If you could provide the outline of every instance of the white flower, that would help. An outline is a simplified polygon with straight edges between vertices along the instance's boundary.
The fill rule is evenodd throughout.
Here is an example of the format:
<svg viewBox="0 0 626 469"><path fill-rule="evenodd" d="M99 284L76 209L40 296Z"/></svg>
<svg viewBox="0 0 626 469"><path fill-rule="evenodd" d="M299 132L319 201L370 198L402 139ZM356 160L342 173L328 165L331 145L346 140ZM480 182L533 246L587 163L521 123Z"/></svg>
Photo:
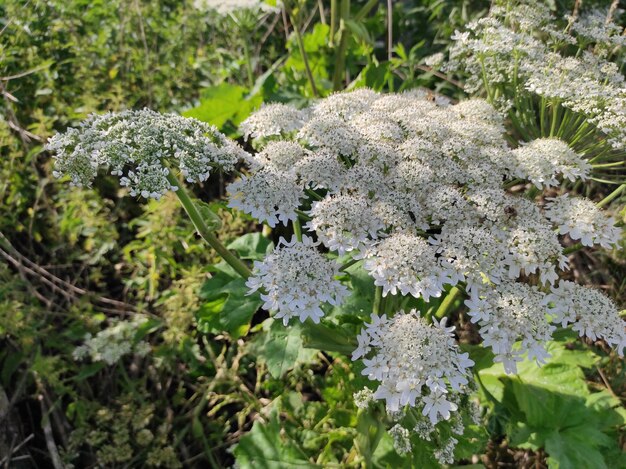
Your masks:
<svg viewBox="0 0 626 469"><path fill-rule="evenodd" d="M553 321L560 323L564 326L568 324L574 324L572 329L578 332L580 336L586 336L593 340L603 339L611 346L615 347L619 355L623 357L623 350L626 345L626 326L619 314L617 307L612 300L601 292L592 288L579 285L572 282L561 280L557 288L553 288L547 299L551 304L549 311L553 317Z"/></svg>
<svg viewBox="0 0 626 469"><path fill-rule="evenodd" d="M445 319L435 325L430 325L414 311L407 313L399 312L391 319L372 314L372 322L363 329L355 357L362 356L359 352L369 349L365 354L373 356L362 359L365 366L362 374L373 380L381 382L374 394L374 398L385 400L389 411L398 411L400 407L408 405L414 407L426 405L426 413L434 424L442 418L447 420L458 407L450 400L442 399L440 395L446 394L450 396L464 391L464 386L468 383L469 369L474 363L469 359L467 354L460 353L452 335L453 328L447 327Z"/></svg>
<svg viewBox="0 0 626 469"><path fill-rule="evenodd" d="M472 318L472 322L478 323L484 346L491 347L496 356L495 361L504 363L506 373L516 373L516 362L521 361L523 352L528 352L529 358L534 359L541 364L548 355L545 351L543 344L550 340L555 327L551 325L546 317L548 310L547 305L549 300L537 287L515 282L505 282L490 288L483 288L472 292L471 299L464 302L469 309L468 315ZM519 346L515 345L518 340L522 340Z"/></svg>
<svg viewBox="0 0 626 469"><path fill-rule="evenodd" d="M265 104L258 110L253 113L245 120L240 124L239 129L243 133L246 140L251 137L257 139L285 136L295 133L303 126L308 119L308 113L287 105L279 103L274 103L270 104Z"/></svg>
<svg viewBox="0 0 626 469"><path fill-rule="evenodd" d="M139 195L158 199L168 191L178 190L168 182L169 167L177 167L188 182L204 182L216 168L231 172L238 161L246 159L249 155L214 127L194 119L185 118L171 114L162 114L146 109L136 111L128 111L89 116L78 128L71 128L64 133L53 136L45 148L54 153L55 167L54 175L58 177L68 174L75 186L90 186L100 168L107 169L112 174L121 178L121 185L129 187L132 196Z"/></svg>
<svg viewBox="0 0 626 469"><path fill-rule="evenodd" d="M363 140L363 136L359 134L356 128L340 118L328 116L315 117L308 121L299 131L297 135L297 139L306 142L315 149L325 149L346 157L354 155Z"/></svg>
<svg viewBox="0 0 626 469"><path fill-rule="evenodd" d="M615 219L608 216L590 200L578 197L569 198L568 193L558 197L546 199L550 201L546 204L546 217L558 226L559 234L568 234L573 240L580 240L584 246L590 246L598 244L605 248L611 248L621 240L622 230L615 226Z"/></svg>
<svg viewBox="0 0 626 469"><path fill-rule="evenodd" d="M296 142L286 141L271 141L263 150L251 157L249 163L253 172L267 166L280 172L288 172L292 170L296 164L307 156L306 150Z"/></svg>
<svg viewBox="0 0 626 469"><path fill-rule="evenodd" d="M368 199L364 196L337 194L313 203L309 214L313 219L306 224L307 229L316 232L319 238L330 250L337 251L340 255L359 248L364 245L370 245L372 239L376 239L380 230L384 228L382 221L376 216Z"/></svg>
<svg viewBox="0 0 626 469"><path fill-rule="evenodd" d="M315 117L328 118L339 118L343 120L350 120L353 116L361 114L369 110L371 105L381 96L373 90L366 88L361 88L350 92L335 93L322 100L317 102L313 107L313 113Z"/></svg>
<svg viewBox="0 0 626 469"><path fill-rule="evenodd" d="M274 7L262 0L194 0L194 7L202 11L208 11L212 10L221 15L231 14L235 12L243 10L257 12L279 12L281 8Z"/></svg>
<svg viewBox="0 0 626 469"><path fill-rule="evenodd" d="M412 449L409 430L405 428L398 424L397 424L388 431L392 438L393 442L394 448L398 454L403 455L410 453Z"/></svg>
<svg viewBox="0 0 626 469"><path fill-rule="evenodd" d="M586 180L592 167L569 147L566 142L553 138L536 139L516 149L512 153L515 158L516 167L514 173L516 177L529 179L537 188L555 186L559 185L557 175L561 174L572 182L578 179Z"/></svg>
<svg viewBox="0 0 626 469"><path fill-rule="evenodd" d="M395 233L380 241L367 250L367 258L363 266L375 280L375 284L383 287L383 297L390 293L394 295L399 292L403 295L410 294L417 298L422 297L426 302L432 297L440 297L445 284L455 284L450 268L441 263L437 256L437 249L429 245L423 238L403 233Z"/></svg>
<svg viewBox="0 0 626 469"><path fill-rule="evenodd" d="M274 251L261 262L255 260L253 274L246 283L251 293L260 289L264 308L269 311L275 311L275 318L282 319L285 326L294 315L304 322L308 317L318 324L324 313L321 306L325 303L335 306L341 304L348 294L347 288L334 278L339 272L339 265L334 261L328 259L317 250L317 244L304 235L300 243L293 237L290 243L282 239Z"/></svg>
<svg viewBox="0 0 626 469"><path fill-rule="evenodd" d="M227 188L230 196L228 207L237 208L251 215L261 221L267 222L269 226L273 227L280 223L287 225L289 221L297 220L296 211L300 205L300 201L304 196L302 189L295 180L295 176L289 173L281 172L270 167L266 167L248 176L243 176L238 180L230 184Z"/></svg>
<svg viewBox="0 0 626 469"><path fill-rule="evenodd" d="M104 362L109 365L117 363L123 356L134 353L140 356L144 356L151 351L149 343L142 341L137 342L135 339L139 328L147 322L148 318L142 315L135 315L132 319L126 320L112 321L111 325L100 331L94 336L87 334L84 339L84 343L75 349L72 354L74 359L78 360L88 357L95 362Z"/></svg>
<svg viewBox="0 0 626 469"><path fill-rule="evenodd" d="M297 174L298 179L303 186L313 189L326 189L333 193L338 192L344 183L347 173L347 168L339 160L336 154L327 150L318 150L320 151L310 153L305 157L296 163L292 170Z"/></svg>
<svg viewBox="0 0 626 469"><path fill-rule="evenodd" d="M454 412L458 409L457 405L451 402L446 399L446 394L442 393L431 393L423 397L424 407L422 410L422 415L428 416L433 425L442 419L447 421L450 417L450 412Z"/></svg>

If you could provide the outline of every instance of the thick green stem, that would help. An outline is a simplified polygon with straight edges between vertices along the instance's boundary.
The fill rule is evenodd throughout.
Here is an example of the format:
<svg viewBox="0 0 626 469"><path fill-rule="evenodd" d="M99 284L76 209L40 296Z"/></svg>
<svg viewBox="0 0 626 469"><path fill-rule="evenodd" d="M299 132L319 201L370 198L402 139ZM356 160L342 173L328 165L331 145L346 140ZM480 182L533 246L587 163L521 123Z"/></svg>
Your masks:
<svg viewBox="0 0 626 469"><path fill-rule="evenodd" d="M441 319L446 316L450 309L461 292L461 290L457 287L453 287L448 293L434 315L436 319Z"/></svg>
<svg viewBox="0 0 626 469"><path fill-rule="evenodd" d="M292 223L294 233L298 242L302 242L302 229L300 221L297 217Z"/></svg>
<svg viewBox="0 0 626 469"><path fill-rule="evenodd" d="M243 47L244 51L244 59L246 63L246 69L248 85L251 90L254 86L254 74L251 59L249 47L249 37L247 34L244 38L244 43Z"/></svg>
<svg viewBox="0 0 626 469"><path fill-rule="evenodd" d="M600 208L612 201L622 193L626 187L626 184L622 184L615 190L601 201L596 204L598 208Z"/></svg>
<svg viewBox="0 0 626 469"><path fill-rule="evenodd" d="M313 95L317 98L320 96L318 92L312 72L309 63L301 33L295 17L293 15L291 9L288 5L288 0L284 4L292 24L298 45L299 50L302 57L305 68L306 74L309 82L312 89Z"/></svg>
<svg viewBox="0 0 626 469"><path fill-rule="evenodd" d="M189 196L182 183L170 172L167 177L169 183L178 188L175 193L199 234L236 272L244 278L248 278L251 274L250 269L237 257L226 248L217 238L213 232L207 225L195 204Z"/></svg>
<svg viewBox="0 0 626 469"><path fill-rule="evenodd" d="M335 92L341 90L345 76L346 54L350 31L347 25L347 21L349 20L350 8L350 0L341 0L340 26L339 28L341 35L340 42L335 55L335 68L333 78L333 88Z"/></svg>
<svg viewBox="0 0 626 469"><path fill-rule="evenodd" d="M382 295L382 288L381 286L377 286L375 290L375 294L373 308L373 313L377 315L379 315L381 311Z"/></svg>
<svg viewBox="0 0 626 469"><path fill-rule="evenodd" d="M330 29L329 46L334 48L334 38L336 33L337 21L337 14L338 6L337 4L338 0L331 0L330 11Z"/></svg>
<svg viewBox="0 0 626 469"><path fill-rule="evenodd" d="M379 1L380 0L369 0L354 17L355 22L356 21L360 21L364 19L370 12L374 7L378 5Z"/></svg>

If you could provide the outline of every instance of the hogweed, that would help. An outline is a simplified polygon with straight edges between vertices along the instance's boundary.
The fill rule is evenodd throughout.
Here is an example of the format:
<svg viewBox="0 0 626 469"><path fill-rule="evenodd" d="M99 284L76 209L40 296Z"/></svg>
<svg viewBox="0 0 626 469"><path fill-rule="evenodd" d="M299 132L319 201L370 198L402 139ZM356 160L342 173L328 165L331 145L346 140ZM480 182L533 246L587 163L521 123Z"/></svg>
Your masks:
<svg viewBox="0 0 626 469"><path fill-rule="evenodd" d="M464 89L473 95L485 94L488 101L509 117L517 133L526 141L541 137L557 137L563 139L576 151L583 154L594 168L594 176L598 179L624 182L623 170L626 159L626 81L620 69L623 58L622 48L626 42L622 27L617 24L617 16L622 13L613 9L584 11L576 17L568 17L564 22L555 18L546 3L533 0L499 0L493 4L488 16L468 24L465 32L455 32L447 63L443 66L444 71L464 74L467 78ZM538 178L532 183L546 185L541 181L553 182L546 166L543 170L537 166ZM563 174L570 179L581 177L577 174ZM529 147L521 147L520 153L528 153ZM554 172L558 171L559 164L555 161Z"/></svg>
<svg viewBox="0 0 626 469"><path fill-rule="evenodd" d="M452 106L448 100L434 100L421 91L384 95L367 90L332 95L301 111L286 105L266 105L247 119L240 127L258 151L250 155L208 126L143 111L139 119L129 118L119 127L120 117L92 118L83 127L52 139L58 171L81 183L90 183L99 167L138 174L137 165L149 165L154 178L140 178L141 189L155 195L179 185L173 171L163 176L164 169L175 168L188 180L201 181L216 168L231 170L237 161L245 163L250 170L227 187L230 205L271 226L292 225L294 235L289 242L282 238L274 250L250 269L222 246L220 253L246 279L251 293L259 291L267 309L287 326L290 320L336 323L343 314L364 321L351 359L363 361L363 374L375 383L375 389L359 392L354 399L361 411L383 401L390 419L401 425L393 431L399 451L407 450L406 429L420 438L439 442L437 457L442 463L451 462L457 439L450 435L463 433L463 416L474 413L467 396L474 385L471 374L472 360L460 351L445 317L456 295L464 295L469 317L508 374L525 355L542 364L548 356L545 345L558 325L567 326L592 339L603 339L621 354L626 343L626 333L616 305L600 292L558 279L569 264L560 234L609 249L618 245L622 234L614 219L588 200L563 194L540 205L532 198L512 194L505 189L525 181L539 190L590 177L590 157L552 135L513 149L506 140L503 116L485 100L471 99ZM373 311L341 309L349 297L350 266L358 263L375 288ZM215 243L201 210L180 185L176 192L203 238ZM446 295L435 316L407 306L412 298L425 302ZM526 28L538 19L521 15L518 20ZM151 115L158 125L150 125Z"/></svg>

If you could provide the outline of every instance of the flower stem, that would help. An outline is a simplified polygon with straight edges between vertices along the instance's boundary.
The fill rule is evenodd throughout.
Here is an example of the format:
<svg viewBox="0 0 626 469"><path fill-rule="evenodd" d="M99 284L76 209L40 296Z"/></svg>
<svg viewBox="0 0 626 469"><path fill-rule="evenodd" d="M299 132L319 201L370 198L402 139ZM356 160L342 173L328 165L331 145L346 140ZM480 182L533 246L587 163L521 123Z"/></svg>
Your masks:
<svg viewBox="0 0 626 469"><path fill-rule="evenodd" d="M626 188L626 184L621 184L619 187L601 201L596 204L599 209L613 200L621 194L624 190Z"/></svg>
<svg viewBox="0 0 626 469"><path fill-rule="evenodd" d="M442 319L446 315L456 299L461 292L458 287L453 287L448 293L434 315L434 317L438 319Z"/></svg>
<svg viewBox="0 0 626 469"><path fill-rule="evenodd" d="M381 311L382 295L382 286L377 286L375 290L375 294L373 308L373 313L377 315L379 315Z"/></svg>
<svg viewBox="0 0 626 469"><path fill-rule="evenodd" d="M291 21L294 32L297 42L300 53L304 64L307 77L313 92L314 97L319 98L319 93L317 89L313 75L310 67L303 40L299 27L290 7L288 5L289 1L284 1L284 7Z"/></svg>
<svg viewBox="0 0 626 469"><path fill-rule="evenodd" d="M244 58L246 65L246 72L247 76L248 86L251 91L254 86L254 74L252 65L251 61L251 57L250 53L248 35L244 38L244 43L243 47L244 53Z"/></svg>
<svg viewBox="0 0 626 469"><path fill-rule="evenodd" d="M189 196L183 185L178 179L171 170L167 176L168 182L173 186L178 188L175 192L178 198L200 236L240 275L246 280L251 274L250 269L237 257L226 248L218 239L210 228L208 227L194 202Z"/></svg>
<svg viewBox="0 0 626 469"><path fill-rule="evenodd" d="M340 266L339 271L344 271L358 262L360 261L357 259L353 259L349 261L341 267Z"/></svg>
<svg viewBox="0 0 626 469"><path fill-rule="evenodd" d="M300 221L297 217L292 223L294 233L298 242L302 242L302 229Z"/></svg>
<svg viewBox="0 0 626 469"><path fill-rule="evenodd" d="M584 246L581 244L583 243L577 243L573 245L564 249L563 252L563 254L567 255L577 251L583 248Z"/></svg>
<svg viewBox="0 0 626 469"><path fill-rule="evenodd" d="M336 51L335 56L335 68L333 78L333 88L335 92L341 90L345 76L346 53L350 31L346 23L349 19L350 9L350 0L342 0L340 10L340 20L339 25L340 39L339 46Z"/></svg>

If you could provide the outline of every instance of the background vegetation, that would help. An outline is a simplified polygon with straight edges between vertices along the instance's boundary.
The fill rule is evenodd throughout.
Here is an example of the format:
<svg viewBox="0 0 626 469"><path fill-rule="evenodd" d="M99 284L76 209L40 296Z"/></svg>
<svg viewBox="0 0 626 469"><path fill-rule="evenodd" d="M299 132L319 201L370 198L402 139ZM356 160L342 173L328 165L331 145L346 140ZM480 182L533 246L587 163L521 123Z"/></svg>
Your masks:
<svg viewBox="0 0 626 469"><path fill-rule="evenodd" d="M242 467L404 467L386 434L374 450L357 430L377 428L355 409L351 395L364 386L357 366L336 355L305 348L298 327L276 330L271 341L262 331L270 326L258 304L243 295L246 287L199 240L172 197L146 203L126 198L113 180L100 179L92 189L76 189L52 179L50 156L41 149L48 136L80 121L90 113L143 107L180 113L213 123L232 136L237 136L236 125L263 102L278 101L299 104L347 87L367 86L383 91L427 87L456 99L464 96L456 80L429 69L423 59L444 49L452 32L485 12L490 2L426 0L393 2L392 43L389 48L386 3L374 1L351 1L340 26L332 26L327 2L290 2L290 15L268 14L261 18L221 17L199 10L188 0L5 0L0 3L0 311L0 467L227 467L236 462ZM484 422L469 429L470 438L457 450L457 464L495 467L626 467L623 456L626 380L623 361L600 344L587 344L570 335L552 344L553 360L543 368L523 367L519 379L508 377L486 357L476 365L480 371ZM246 236L253 222L230 211L222 201L224 178L218 175L196 189L196 195L227 221L219 236L249 259L260 258L280 232ZM574 273L602 286L623 306L626 287L624 254L575 254ZM460 307L456 325L467 348L476 343L475 334ZM102 349L75 353L87 334L102 338ZM553 5L562 14L571 10L573 1ZM366 309L373 300L364 293L359 300ZM419 468L435 464L415 455Z"/></svg>

